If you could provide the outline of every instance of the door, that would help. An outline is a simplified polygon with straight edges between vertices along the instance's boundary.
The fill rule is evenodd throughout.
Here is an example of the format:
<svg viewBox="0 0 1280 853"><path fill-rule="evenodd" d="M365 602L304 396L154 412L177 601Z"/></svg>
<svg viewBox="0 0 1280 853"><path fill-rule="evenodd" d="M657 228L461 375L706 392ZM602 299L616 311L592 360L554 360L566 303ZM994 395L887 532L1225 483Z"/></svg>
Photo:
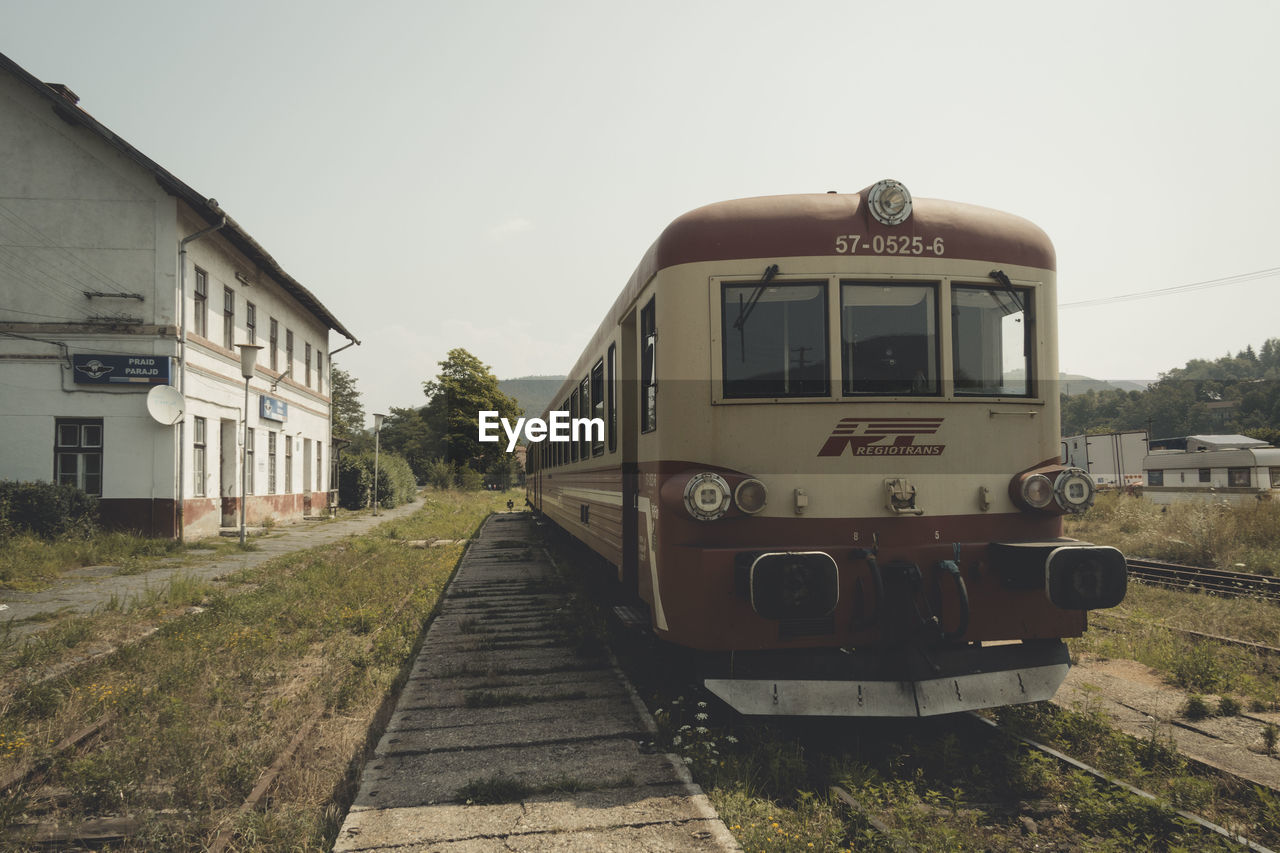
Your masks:
<svg viewBox="0 0 1280 853"><path fill-rule="evenodd" d="M237 425L235 420L222 419L220 423L219 438L219 493L221 497L221 527L238 527L238 503L237 498L239 486L237 478L238 463L237 456Z"/></svg>

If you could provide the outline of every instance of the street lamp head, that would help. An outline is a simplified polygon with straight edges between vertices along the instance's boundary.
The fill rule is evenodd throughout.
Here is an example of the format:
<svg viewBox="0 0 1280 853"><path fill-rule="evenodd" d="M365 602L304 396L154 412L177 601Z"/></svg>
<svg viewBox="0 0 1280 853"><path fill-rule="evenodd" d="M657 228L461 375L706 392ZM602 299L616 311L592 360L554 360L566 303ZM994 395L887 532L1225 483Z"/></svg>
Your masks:
<svg viewBox="0 0 1280 853"><path fill-rule="evenodd" d="M387 415L380 413L373 413L374 427L375 432L379 432L381 430L384 419Z"/></svg>
<svg viewBox="0 0 1280 853"><path fill-rule="evenodd" d="M247 380L253 378L258 351L262 350L264 346L253 344L237 344L236 346L240 351L242 376Z"/></svg>

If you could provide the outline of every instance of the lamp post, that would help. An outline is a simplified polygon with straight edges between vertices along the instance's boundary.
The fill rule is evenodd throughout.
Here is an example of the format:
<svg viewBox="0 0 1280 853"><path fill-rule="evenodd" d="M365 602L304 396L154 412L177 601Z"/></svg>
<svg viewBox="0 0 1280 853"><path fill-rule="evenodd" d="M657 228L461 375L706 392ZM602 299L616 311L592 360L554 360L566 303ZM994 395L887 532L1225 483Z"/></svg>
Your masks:
<svg viewBox="0 0 1280 853"><path fill-rule="evenodd" d="M249 407L249 383L254 374L257 355L262 346L254 344L238 344L236 348L240 349L242 375L245 380L245 387L243 417L243 432L241 444L241 475L240 520L239 542L242 546L246 543L247 471L248 419Z"/></svg>
<svg viewBox="0 0 1280 853"><path fill-rule="evenodd" d="M375 447L375 470L373 500L373 515L378 516L378 474L380 443L380 431L385 415L381 413L374 413Z"/></svg>

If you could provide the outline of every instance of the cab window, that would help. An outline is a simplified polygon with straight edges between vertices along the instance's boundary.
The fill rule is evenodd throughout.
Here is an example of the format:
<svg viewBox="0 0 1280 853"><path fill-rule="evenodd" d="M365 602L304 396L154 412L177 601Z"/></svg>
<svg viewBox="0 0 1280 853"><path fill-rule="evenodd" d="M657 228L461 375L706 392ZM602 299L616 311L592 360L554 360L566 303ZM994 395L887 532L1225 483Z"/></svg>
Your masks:
<svg viewBox="0 0 1280 853"><path fill-rule="evenodd" d="M826 283L771 283L724 283L722 291L723 389L725 398L826 397L830 392L828 355Z"/></svg>
<svg viewBox="0 0 1280 853"><path fill-rule="evenodd" d="M1033 294L1029 288L958 286L952 288L952 327L955 394L981 396L1029 396L1031 392L1031 333Z"/></svg>
<svg viewBox="0 0 1280 853"><path fill-rule="evenodd" d="M867 282L841 282L841 353L845 395L931 396L939 394L936 286Z"/></svg>

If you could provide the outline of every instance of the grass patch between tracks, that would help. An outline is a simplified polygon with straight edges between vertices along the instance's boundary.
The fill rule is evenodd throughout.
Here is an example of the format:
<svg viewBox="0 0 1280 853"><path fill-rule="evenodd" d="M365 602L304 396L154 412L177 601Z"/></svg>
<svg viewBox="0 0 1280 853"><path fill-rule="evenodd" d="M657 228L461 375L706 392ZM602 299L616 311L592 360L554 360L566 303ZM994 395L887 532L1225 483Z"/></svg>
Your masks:
<svg viewBox="0 0 1280 853"><path fill-rule="evenodd" d="M487 514L504 508L510 493L428 492L415 515L384 524L363 536L282 556L212 584L173 584L148 604L69 621L51 633L0 647L0 779L23 767L40 766L48 788L29 782L1 794L10 806L0 810L0 843L19 842L31 823L56 819L68 825L85 816L130 815L140 826L113 850L201 849L230 827L238 850L323 850L330 843L351 797L370 733L390 711L385 701L403 676L421 632L463 550L461 543L432 548L411 547L404 540L468 538ZM269 798L256 809L237 814L238 807L299 730L318 719L279 774ZM46 679L51 664L69 660L71 652L134 637L154 627L154 633L111 654ZM108 720L84 749L53 754L54 743L104 716ZM166 621L174 607L192 606L191 614Z"/></svg>

